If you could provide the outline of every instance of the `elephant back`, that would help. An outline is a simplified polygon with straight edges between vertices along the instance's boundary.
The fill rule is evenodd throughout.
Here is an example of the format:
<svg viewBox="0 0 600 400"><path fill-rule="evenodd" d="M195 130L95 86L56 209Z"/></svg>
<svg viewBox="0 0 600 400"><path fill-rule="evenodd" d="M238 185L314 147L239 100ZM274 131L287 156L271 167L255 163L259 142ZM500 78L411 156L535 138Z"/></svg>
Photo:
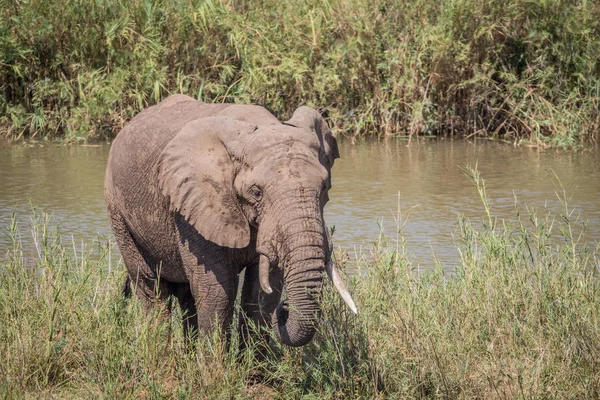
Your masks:
<svg viewBox="0 0 600 400"><path fill-rule="evenodd" d="M202 117L207 105L188 96L176 95L168 98L156 105L146 109L133 118L118 134L111 147L108 160L105 179L105 197L107 205L124 218L134 233L148 228L143 225L151 225L157 222L164 223L168 221L168 206L164 205L165 200L155 186L154 167L161 152L164 148L188 122Z"/></svg>

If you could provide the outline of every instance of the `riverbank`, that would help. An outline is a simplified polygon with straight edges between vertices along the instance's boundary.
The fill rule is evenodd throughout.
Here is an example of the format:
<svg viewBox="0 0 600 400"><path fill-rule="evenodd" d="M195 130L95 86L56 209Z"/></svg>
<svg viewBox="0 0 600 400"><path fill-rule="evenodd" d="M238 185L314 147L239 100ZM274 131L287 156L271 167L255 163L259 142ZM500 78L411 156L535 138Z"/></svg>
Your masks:
<svg viewBox="0 0 600 400"><path fill-rule="evenodd" d="M137 301L124 301L119 294L124 272L122 265L114 265L115 245L102 240L82 246L58 241L42 215L30 238L13 225L5 227L14 247L0 262L0 398L53 396L63 398L97 397L110 398L298 398L304 396L320 398L596 398L600 396L600 249L596 243L583 243L577 234L581 223L566 203L567 193L559 193L565 208L559 216L529 209L514 224L495 218L483 183L475 171L466 171L479 190L485 210L480 222L461 219L456 244L462 261L456 271L414 271L404 250L402 237L382 235L371 249L358 260L359 274L348 280L360 314L353 316L328 285L323 296L323 319L313 343L297 350L274 346L266 362L258 364L246 354L229 351L217 335L201 342L197 352L186 350L177 312L171 323L159 324L154 315L144 315ZM32 240L38 253L32 258L23 257L22 248ZM251 383L258 371L264 378L261 383ZM345 256L338 253L337 262L342 268Z"/></svg>
<svg viewBox="0 0 600 400"><path fill-rule="evenodd" d="M526 0L500 1L456 0L396 2L381 1L279 2L268 0L262 2L202 0L161 2L110 0L104 2L55 1L8 2L0 13L0 135L12 138L45 138L70 142L112 138L135 113L172 93L185 93L206 101L252 103L265 106L281 119L302 103L326 110L331 125L341 134L349 136L374 135L419 135L486 136L539 146L573 147L598 138L600 130L600 5L591 1L551 1L532 3Z"/></svg>

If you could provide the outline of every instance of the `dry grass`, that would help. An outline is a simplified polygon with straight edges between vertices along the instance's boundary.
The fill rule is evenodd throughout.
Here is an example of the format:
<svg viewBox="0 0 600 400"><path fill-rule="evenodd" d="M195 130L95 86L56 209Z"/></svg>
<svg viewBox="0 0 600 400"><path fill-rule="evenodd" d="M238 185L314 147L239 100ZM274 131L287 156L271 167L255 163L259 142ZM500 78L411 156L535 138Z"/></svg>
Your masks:
<svg viewBox="0 0 600 400"><path fill-rule="evenodd" d="M377 245L358 260L359 273L352 278L351 288L361 313L355 318L328 285L323 296L323 318L313 343L299 349L282 348L274 343L271 356L259 364L246 352L239 354L234 345L229 350L218 335L200 339L195 350L187 349L177 315L165 323L141 312L138 302L121 299L119 287L124 275L123 267L110 261L114 246L101 240L82 250L60 242L41 219L32 238L19 236L16 226L6 228L15 243L0 265L0 398L185 398L308 398L331 399L364 398L574 398L600 398L600 259L597 244L585 243L575 232L582 226L566 204L562 215L554 216L526 208L511 222L496 219L489 207L482 224L461 219L456 241L461 263L454 272L438 269L417 274L402 248L403 239L382 235ZM466 169L487 205L484 182L475 170ZM25 258L23 248L33 240L38 251L33 258ZM259 384L254 382L257 372L264 378Z"/></svg>

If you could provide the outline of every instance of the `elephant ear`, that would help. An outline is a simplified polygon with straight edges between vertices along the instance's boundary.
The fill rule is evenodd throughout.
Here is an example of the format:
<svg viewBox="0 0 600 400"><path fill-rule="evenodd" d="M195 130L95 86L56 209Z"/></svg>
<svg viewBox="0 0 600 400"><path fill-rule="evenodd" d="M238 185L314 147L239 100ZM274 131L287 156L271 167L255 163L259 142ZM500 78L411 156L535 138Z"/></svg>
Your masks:
<svg viewBox="0 0 600 400"><path fill-rule="evenodd" d="M321 150L319 156L321 164L325 166L330 171L334 163L334 160L340 157L336 139L324 119L318 111L306 106L300 106L294 113L291 119L285 122L285 124L301 128L308 129L314 132L317 136L321 145Z"/></svg>
<svg viewBox="0 0 600 400"><path fill-rule="evenodd" d="M211 117L196 120L189 123L169 142L160 155L156 167L156 176L158 185L163 195L169 198L171 210L179 213L206 239L219 245L234 248L243 248L249 245L250 238L250 227L238 204L237 197L233 186L235 167L228 151L229 146L236 147L240 133L252 130L254 127L242 122L222 117Z"/></svg>

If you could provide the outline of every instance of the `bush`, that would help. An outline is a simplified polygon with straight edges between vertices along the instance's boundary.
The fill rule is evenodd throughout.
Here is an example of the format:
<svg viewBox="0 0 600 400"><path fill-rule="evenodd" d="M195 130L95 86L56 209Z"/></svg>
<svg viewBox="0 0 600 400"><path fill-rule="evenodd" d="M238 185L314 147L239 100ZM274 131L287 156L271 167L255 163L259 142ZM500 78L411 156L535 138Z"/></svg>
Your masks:
<svg viewBox="0 0 600 400"><path fill-rule="evenodd" d="M72 141L112 138L135 113L171 93L185 93L208 102L245 102L261 104L280 117L287 117L301 103L327 110L332 125L345 135L484 135L541 145L572 146L597 137L600 127L600 4L581 0L509 1L493 0L341 1L318 2L299 0L282 3L278 1L214 0L95 0L32 0L27 2L6 0L0 12L0 108L0 129L11 139L45 137Z"/></svg>
<svg viewBox="0 0 600 400"><path fill-rule="evenodd" d="M442 135L471 134L526 140L536 144L570 146L598 135L600 86L600 7L597 2L552 0L534 3L528 1L420 0L412 2L377 1L281 2L266 0L262 2L201 0L167 2L162 0L26 1L7 0L0 14L0 76L3 131L10 138L45 136L69 141L112 137L136 112L173 92L186 93L209 102L249 102L264 105L280 117L289 116L294 108L303 103L327 109L332 123L347 135L429 134Z"/></svg>

